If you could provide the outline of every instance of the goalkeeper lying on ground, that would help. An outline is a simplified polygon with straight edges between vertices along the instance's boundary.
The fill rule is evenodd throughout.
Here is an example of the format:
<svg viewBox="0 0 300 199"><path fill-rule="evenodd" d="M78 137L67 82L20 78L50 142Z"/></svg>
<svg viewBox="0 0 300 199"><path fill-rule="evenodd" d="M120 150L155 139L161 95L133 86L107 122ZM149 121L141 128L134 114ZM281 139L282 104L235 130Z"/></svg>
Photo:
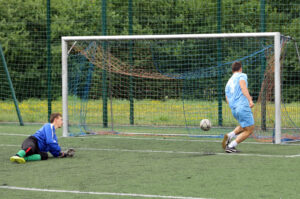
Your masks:
<svg viewBox="0 0 300 199"><path fill-rule="evenodd" d="M50 123L44 124L42 128L37 131L37 132L23 141L21 149L15 156L10 157L10 162L23 163L27 161L48 160L48 151L55 157L68 157L68 156L72 157L74 154L74 149L70 149L66 152L61 151L61 148L58 143L57 137L55 133L57 128L61 128L63 124L62 117L60 113L53 113L50 117Z"/></svg>

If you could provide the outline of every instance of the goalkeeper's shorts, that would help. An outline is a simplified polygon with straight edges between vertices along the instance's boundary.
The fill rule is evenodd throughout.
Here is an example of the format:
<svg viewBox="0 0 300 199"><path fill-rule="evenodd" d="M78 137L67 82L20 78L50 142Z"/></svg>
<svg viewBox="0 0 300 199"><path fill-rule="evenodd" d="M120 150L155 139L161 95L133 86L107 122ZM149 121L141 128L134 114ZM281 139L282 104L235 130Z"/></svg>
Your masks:
<svg viewBox="0 0 300 199"><path fill-rule="evenodd" d="M254 120L252 112L250 107L248 106L242 106L234 108L233 107L232 112L233 116L236 118L242 128L247 127L254 125Z"/></svg>
<svg viewBox="0 0 300 199"><path fill-rule="evenodd" d="M48 153L44 152L41 152L38 145L38 141L36 137L32 136L30 136L24 140L22 144L22 146L21 148L26 152L26 156L32 155L35 154L40 154L41 156L41 160L47 160L48 158Z"/></svg>

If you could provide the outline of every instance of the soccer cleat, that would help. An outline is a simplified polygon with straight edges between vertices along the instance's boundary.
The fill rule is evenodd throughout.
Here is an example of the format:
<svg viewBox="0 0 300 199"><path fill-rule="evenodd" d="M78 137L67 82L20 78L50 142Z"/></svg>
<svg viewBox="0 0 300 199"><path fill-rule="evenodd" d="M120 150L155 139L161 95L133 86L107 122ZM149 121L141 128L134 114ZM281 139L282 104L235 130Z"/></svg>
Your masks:
<svg viewBox="0 0 300 199"><path fill-rule="evenodd" d="M226 146L225 152L228 153L239 153L242 152L238 150L234 147L230 147Z"/></svg>
<svg viewBox="0 0 300 199"><path fill-rule="evenodd" d="M10 161L13 162L19 163L22 164L26 163L26 160L23 158L16 155L11 157L10 156Z"/></svg>
<svg viewBox="0 0 300 199"><path fill-rule="evenodd" d="M228 134L225 134L222 142L222 146L224 150L226 149L227 145L231 142L231 138L229 138Z"/></svg>

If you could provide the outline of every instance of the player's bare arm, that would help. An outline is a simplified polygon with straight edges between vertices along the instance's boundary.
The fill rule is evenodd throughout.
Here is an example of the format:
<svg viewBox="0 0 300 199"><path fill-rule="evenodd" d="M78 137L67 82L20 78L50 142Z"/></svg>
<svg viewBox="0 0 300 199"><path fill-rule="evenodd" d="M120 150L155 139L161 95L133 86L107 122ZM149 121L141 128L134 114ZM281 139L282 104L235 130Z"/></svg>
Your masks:
<svg viewBox="0 0 300 199"><path fill-rule="evenodd" d="M244 80L240 80L239 82L242 92L247 99L248 99L250 108L252 108L254 105L252 98L249 93L248 89L246 85L246 82Z"/></svg>

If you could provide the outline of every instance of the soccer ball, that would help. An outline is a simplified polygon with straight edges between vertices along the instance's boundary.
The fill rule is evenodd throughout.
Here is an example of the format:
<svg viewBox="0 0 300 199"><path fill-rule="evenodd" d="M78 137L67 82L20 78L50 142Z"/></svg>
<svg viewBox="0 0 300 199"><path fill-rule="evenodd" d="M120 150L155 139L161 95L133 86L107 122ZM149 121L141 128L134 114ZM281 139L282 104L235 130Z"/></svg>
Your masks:
<svg viewBox="0 0 300 199"><path fill-rule="evenodd" d="M205 131L206 131L210 130L211 126L212 126L210 120L206 119L202 119L204 120L201 120L200 125L201 129Z"/></svg>

